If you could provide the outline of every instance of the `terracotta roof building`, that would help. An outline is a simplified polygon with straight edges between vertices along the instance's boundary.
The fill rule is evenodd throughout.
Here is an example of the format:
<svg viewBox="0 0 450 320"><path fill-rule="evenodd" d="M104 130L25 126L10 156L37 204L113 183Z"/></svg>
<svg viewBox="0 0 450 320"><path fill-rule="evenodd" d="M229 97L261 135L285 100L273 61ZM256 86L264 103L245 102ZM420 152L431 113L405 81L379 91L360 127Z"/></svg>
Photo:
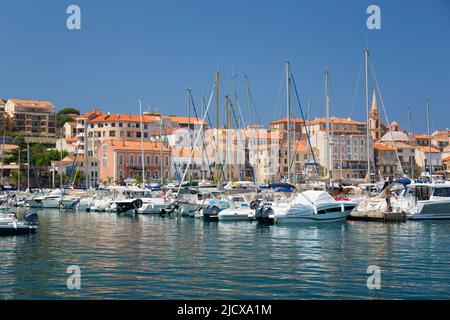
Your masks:
<svg viewBox="0 0 450 320"><path fill-rule="evenodd" d="M47 101L14 99L9 99L4 106L5 112L12 120L13 124L12 129L16 132L26 136L41 137L56 137L56 108L52 103Z"/></svg>
<svg viewBox="0 0 450 320"><path fill-rule="evenodd" d="M142 175L142 166L144 163L145 171L145 179L147 182L151 180L160 180L162 174L164 179L171 179L171 149L164 144L156 142L147 141L143 143L144 154L144 158L142 159L141 143L137 141L131 141L111 139L104 139L97 150L98 168L98 180L104 182L109 180L118 181L129 178L133 178L137 175Z"/></svg>

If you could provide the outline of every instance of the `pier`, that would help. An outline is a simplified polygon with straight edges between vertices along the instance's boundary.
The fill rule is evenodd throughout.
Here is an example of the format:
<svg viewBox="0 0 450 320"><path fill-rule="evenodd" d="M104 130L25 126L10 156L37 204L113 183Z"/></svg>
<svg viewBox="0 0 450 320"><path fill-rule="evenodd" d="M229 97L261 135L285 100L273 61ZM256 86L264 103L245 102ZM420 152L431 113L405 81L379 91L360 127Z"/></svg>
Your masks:
<svg viewBox="0 0 450 320"><path fill-rule="evenodd" d="M393 212L375 211L371 211L361 212L353 211L346 220L361 221L365 221L388 222L406 222L406 214L399 212Z"/></svg>

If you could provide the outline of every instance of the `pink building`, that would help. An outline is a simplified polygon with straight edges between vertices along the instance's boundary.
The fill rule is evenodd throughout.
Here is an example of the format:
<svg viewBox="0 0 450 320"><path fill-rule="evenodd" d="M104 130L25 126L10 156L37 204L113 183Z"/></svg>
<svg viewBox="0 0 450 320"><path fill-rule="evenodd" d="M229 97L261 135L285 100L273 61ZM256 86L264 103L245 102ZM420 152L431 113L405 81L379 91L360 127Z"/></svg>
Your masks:
<svg viewBox="0 0 450 320"><path fill-rule="evenodd" d="M171 163L170 159L171 153L170 149L164 144L161 146L159 142L147 141L143 142L144 154L144 159L142 159L141 144L139 141L118 140L110 139L104 139L101 143L97 151L98 167L98 178L100 182L109 183L117 182L122 180L131 179L137 175L142 175L142 161L144 161L145 173L145 178L146 182L152 180L159 181L161 178L161 167L164 179L170 179L171 175Z"/></svg>

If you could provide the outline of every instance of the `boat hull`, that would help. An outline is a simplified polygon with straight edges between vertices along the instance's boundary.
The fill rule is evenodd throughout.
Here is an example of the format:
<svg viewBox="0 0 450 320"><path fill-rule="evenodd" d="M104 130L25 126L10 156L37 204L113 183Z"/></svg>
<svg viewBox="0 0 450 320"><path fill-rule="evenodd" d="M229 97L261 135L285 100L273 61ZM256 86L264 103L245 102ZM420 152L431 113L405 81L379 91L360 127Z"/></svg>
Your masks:
<svg viewBox="0 0 450 320"><path fill-rule="evenodd" d="M322 207L317 208L317 212L316 210L310 208L306 208L301 211L297 212L291 210L285 213L279 214L275 214L274 219L277 224L297 223L314 222L329 222L344 221L356 207L356 204L339 204L335 205Z"/></svg>
<svg viewBox="0 0 450 320"><path fill-rule="evenodd" d="M13 228L15 227L4 227L0 226L0 236L22 235L31 234L37 232L37 227L34 227L28 226Z"/></svg>
<svg viewBox="0 0 450 320"><path fill-rule="evenodd" d="M407 213L407 218L411 220L437 220L450 219L450 201L424 201L418 203L416 209L415 213Z"/></svg>
<svg viewBox="0 0 450 320"><path fill-rule="evenodd" d="M249 210L227 209L219 213L218 218L221 221L250 221L252 216L252 210L248 209Z"/></svg>

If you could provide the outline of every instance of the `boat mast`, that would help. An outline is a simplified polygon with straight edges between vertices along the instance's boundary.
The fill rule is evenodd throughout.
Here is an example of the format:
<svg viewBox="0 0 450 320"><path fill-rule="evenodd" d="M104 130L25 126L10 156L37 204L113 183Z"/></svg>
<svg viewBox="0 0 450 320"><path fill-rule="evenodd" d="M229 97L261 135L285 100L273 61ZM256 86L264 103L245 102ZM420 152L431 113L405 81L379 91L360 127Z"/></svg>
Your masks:
<svg viewBox="0 0 450 320"><path fill-rule="evenodd" d="M310 132L311 114L311 99L309 96L307 99L308 117L308 132ZM310 163L311 161L311 150L309 150L307 156L307 162Z"/></svg>
<svg viewBox="0 0 450 320"><path fill-rule="evenodd" d="M371 146L370 140L369 119L369 90L368 71L369 73L368 66L368 62L369 52L367 48L366 47L364 51L365 71L365 93L366 115L366 134L367 144L366 149L367 153L366 158L367 156L367 178L370 182L370 144Z"/></svg>
<svg viewBox="0 0 450 320"><path fill-rule="evenodd" d="M59 172L60 170L62 166L62 138L60 141L60 165L58 169ZM58 173L60 174L60 188L62 189L63 182L62 171Z"/></svg>
<svg viewBox="0 0 450 320"><path fill-rule="evenodd" d="M191 133L191 105L192 93L191 88L187 88L188 94L188 137L189 153L190 153L192 148ZM191 180L191 170L190 166L187 168L188 172L188 178L190 182Z"/></svg>
<svg viewBox="0 0 450 320"><path fill-rule="evenodd" d="M410 107L408 107L408 115L409 131L410 143L412 147L411 135L412 133L412 117ZM413 158L411 155L410 160L410 170L411 179L414 179L414 167Z"/></svg>
<svg viewBox="0 0 450 320"><path fill-rule="evenodd" d="M5 135L5 131L3 131L3 136L1 148L1 162L0 179L0 185L3 186L3 175L4 169L3 171L4 154Z"/></svg>
<svg viewBox="0 0 450 320"><path fill-rule="evenodd" d="M236 108L238 104L237 92L236 75L232 75L233 83L233 102L231 106L230 107L230 128L233 128L233 115L237 109ZM240 124L241 120L238 116L235 120L236 129L235 133L234 130L233 133L232 138L236 133L236 138L240 138L240 133L239 135L238 130L240 130ZM237 172L238 181L241 174L241 164L237 165L238 169L238 174ZM242 115L239 106L239 112L242 118ZM231 144L234 145L234 139ZM238 151L236 149L236 155ZM236 164L239 162L235 162ZM245 170L245 166L244 164L244 168ZM244 171L244 175L245 177L245 173Z"/></svg>
<svg viewBox="0 0 450 320"><path fill-rule="evenodd" d="M291 142L290 131L291 127L290 116L291 111L290 110L291 105L290 100L290 66L289 61L285 60L286 86L286 96L287 118L287 145L288 167L287 182L290 182L291 174L290 163L291 165Z"/></svg>
<svg viewBox="0 0 450 320"><path fill-rule="evenodd" d="M247 99L248 117L248 125L250 125L252 124L251 109L250 92L249 81L247 75L245 75L245 80L247 95Z"/></svg>
<svg viewBox="0 0 450 320"><path fill-rule="evenodd" d="M144 141L143 122L142 103L141 99L138 100L139 104L140 119L141 143L141 155L142 175L142 185L145 186L145 170L144 151Z"/></svg>
<svg viewBox="0 0 450 320"><path fill-rule="evenodd" d="M201 170L202 182L204 182L206 173L205 170L206 170L205 165L205 148L204 133L204 129L202 129L202 141L203 139L202 148L203 149L202 156L202 161ZM205 99L204 94L201 99L202 109L202 118L206 117L205 116ZM206 156L208 156L207 153Z"/></svg>
<svg viewBox="0 0 450 320"><path fill-rule="evenodd" d="M325 97L326 119L326 153L325 151L326 167L327 171L326 176L329 176L331 179L330 158L330 153L331 155L330 148L330 107L329 102L330 102L328 90L328 85L329 71L327 67L325 70Z"/></svg>
<svg viewBox="0 0 450 320"><path fill-rule="evenodd" d="M27 141L27 190L30 191L30 155L29 144Z"/></svg>
<svg viewBox="0 0 450 320"><path fill-rule="evenodd" d="M428 144L429 148L428 153L428 163L430 179L430 182L432 182L432 168L431 149L432 145L431 141L430 122L430 110L429 101L427 98L426 102L426 106L427 122L428 140Z"/></svg>
<svg viewBox="0 0 450 320"><path fill-rule="evenodd" d="M86 170L86 186L88 191L90 188L90 166L88 150L89 150L89 137L88 130L89 126L88 123L89 119L87 118L85 121L85 150Z"/></svg>
<svg viewBox="0 0 450 320"><path fill-rule="evenodd" d="M162 131L162 127L163 121L161 113L160 115L160 133L159 137L160 147L160 169L161 173L160 178L160 182L162 185L164 181L163 170L163 142Z"/></svg>
<svg viewBox="0 0 450 320"><path fill-rule="evenodd" d="M231 102L230 98L226 95L226 102L225 106L226 110L226 168L227 182L231 181L232 179L231 166L231 161L230 157L232 152L232 148L233 144L230 145L231 123L230 125L231 119Z"/></svg>
<svg viewBox="0 0 450 320"><path fill-rule="evenodd" d="M219 73L217 70L216 75L215 83L216 109L216 144L215 165L215 173L216 181L218 185L220 184L220 180L219 161L219 125L220 127L219 120Z"/></svg>
<svg viewBox="0 0 450 320"><path fill-rule="evenodd" d="M18 153L18 174L17 187L17 191L20 191L20 177L21 173L20 169L21 163L21 148L19 148Z"/></svg>

